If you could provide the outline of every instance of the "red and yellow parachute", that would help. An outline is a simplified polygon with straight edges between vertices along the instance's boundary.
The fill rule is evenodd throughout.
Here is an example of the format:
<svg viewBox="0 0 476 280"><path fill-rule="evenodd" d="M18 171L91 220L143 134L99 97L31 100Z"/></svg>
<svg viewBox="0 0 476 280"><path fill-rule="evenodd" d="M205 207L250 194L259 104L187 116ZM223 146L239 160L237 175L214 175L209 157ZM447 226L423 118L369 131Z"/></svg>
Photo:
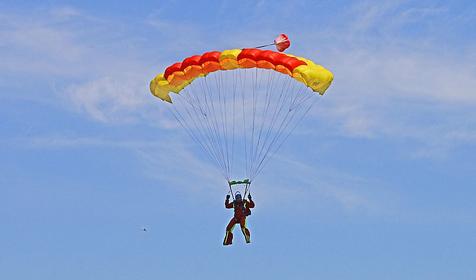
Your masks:
<svg viewBox="0 0 476 280"><path fill-rule="evenodd" d="M166 104L176 119L222 173L229 185L246 184L245 194L252 182L269 160L278 150L297 125L309 111L318 98L315 92L323 95L333 81L333 75L330 71L308 59L288 54L281 53L291 45L286 34L280 34L273 43L253 48L212 51L188 57L182 61L172 64L150 82L150 90L154 96L171 104ZM258 49L272 45L279 51ZM247 178L239 181L231 180L237 177ZM177 93L171 99L170 92Z"/></svg>
<svg viewBox="0 0 476 280"><path fill-rule="evenodd" d="M333 79L333 75L330 71L308 59L270 50L262 50L254 48L248 49L233 49L220 52L216 51L207 52L201 55L196 55L186 58L181 62L174 63L165 69L164 73L158 75L150 82L150 90L154 96L171 103L170 92L178 93L198 77L202 77L216 71L249 68L259 68L273 70L287 75L304 84L315 92L323 94L330 85Z"/></svg>

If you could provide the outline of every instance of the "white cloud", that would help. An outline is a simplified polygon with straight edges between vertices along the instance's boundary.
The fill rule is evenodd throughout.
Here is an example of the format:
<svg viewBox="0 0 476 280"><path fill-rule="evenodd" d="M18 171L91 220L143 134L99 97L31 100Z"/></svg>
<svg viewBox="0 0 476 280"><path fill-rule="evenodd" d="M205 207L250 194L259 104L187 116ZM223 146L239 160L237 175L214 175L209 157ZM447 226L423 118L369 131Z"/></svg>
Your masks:
<svg viewBox="0 0 476 280"><path fill-rule="evenodd" d="M376 3L371 1L364 1L352 6L348 13L359 16L352 16L353 20L350 21L351 31L356 32L364 32L375 27L384 18L390 13L395 10L402 1L380 1L380 3Z"/></svg>
<svg viewBox="0 0 476 280"><path fill-rule="evenodd" d="M332 69L336 77L335 82L321 103L317 105L313 113L325 121L334 123L344 135L352 137L363 137L411 140L415 142L409 148L418 154L421 149L427 151L419 155L439 155L446 154L459 145L472 143L463 138L455 139L452 135L457 126L459 134L472 135L476 132L475 119L476 94L474 94L476 86L476 69L471 58L446 56L402 49L397 49L392 52L370 52L362 48L347 51L339 50L335 51Z"/></svg>
<svg viewBox="0 0 476 280"><path fill-rule="evenodd" d="M72 135L54 134L56 135L38 136L32 136L27 138L15 139L14 145L19 145L25 148L40 149L82 149L86 148L119 149L125 150L133 153L139 158L143 167L144 176L155 179L172 186L179 187L191 192L202 191L207 191L216 189L223 190L223 186L225 181L216 168L206 161L204 155L200 153L194 153L192 146L185 144L180 136L174 137L170 137L162 136L152 140L135 139L131 137L124 139L112 139L103 137L91 136L76 136Z"/></svg>
<svg viewBox="0 0 476 280"><path fill-rule="evenodd" d="M128 73L125 75L117 75L114 77L102 77L96 80L90 81L83 84L69 86L66 90L66 92L74 106L81 111L82 110L95 119L102 122L112 122L133 121L147 105L147 103L151 102L150 97L147 93L148 89L144 84L147 82L141 76Z"/></svg>
<svg viewBox="0 0 476 280"><path fill-rule="evenodd" d="M430 118L434 118L440 112L449 112L454 116L467 114L469 120L475 116L470 107L476 103L474 91L476 87L476 57L468 53L449 52L434 45L430 34L419 41L409 41L405 36L391 37L399 34L395 30L431 16L438 15L446 11L438 7L401 9L399 3L386 1L382 4L368 2L348 9L349 19L344 27L330 24L328 28L314 29L303 38L311 41L306 43L304 54L331 69L335 74L335 80L328 93L312 115L335 125L329 126L335 133L348 137L403 139L413 141L412 152L426 156L452 150L453 146L474 142L474 124L469 122L454 129L459 118L447 118L442 125L428 128L427 120L422 121L425 113L418 114L419 107L432 106ZM14 72L23 77L55 77L62 82L57 93L63 102L94 120L107 123L120 123L146 119L162 127L172 127L177 126L161 108L160 101L152 98L147 87L155 72L150 69L152 64L161 64L155 69L162 69L167 63L176 59L168 54L202 49L209 45L240 44L251 46L264 35L256 33L251 34L247 31L210 38L199 24L162 19L160 12L154 12L144 21L164 42L147 48L120 44L126 41L138 39L135 35L115 28L117 22L100 21L70 7L51 10L47 15L53 15L54 19L40 16L25 17L21 15L1 15L4 24L0 26L0 44L8 50L0 52L0 58L4 63L1 72ZM334 194L350 205L362 201L343 190ZM136 53L153 53L153 49L158 56L147 59L136 57ZM60 19L69 22L61 27L52 23ZM380 32L373 34L372 30L392 31L388 37ZM260 30L265 34L271 33L269 26ZM320 57L316 57L315 49L321 49ZM300 26L296 34L303 33ZM274 14L268 22L273 22ZM441 117L433 121L442 121Z"/></svg>
<svg viewBox="0 0 476 280"><path fill-rule="evenodd" d="M351 213L364 213L370 215L376 215L385 214L388 209L383 206L392 204L381 200L387 199L388 194L381 190L385 184L376 182L345 173L323 166L317 166L285 156L277 156L273 168L275 176L261 176L252 191L260 197L260 204L269 206L277 202L285 204L290 201L301 201L304 206L312 202L321 205L318 207L329 207ZM34 136L15 140L15 145L20 145L25 148L42 149L82 149L86 148L119 149L130 151L138 157L143 165L144 175L171 186L180 187L189 192L208 192L214 195L217 191L226 192L225 181L216 168L208 162L202 153L193 153L193 146L184 143L180 137L161 137L155 141L129 138L125 139L112 139L101 137L87 137L57 134L45 136ZM265 195L272 191L272 196ZM285 207L294 207L289 204Z"/></svg>
<svg viewBox="0 0 476 280"><path fill-rule="evenodd" d="M184 145L179 138L172 141L168 141L156 146L151 149L142 149L138 151L138 155L145 166L144 171L147 176L154 178L173 186L177 186L193 192L208 190L223 190L226 181L220 174L214 166L194 153L189 145Z"/></svg>
<svg viewBox="0 0 476 280"><path fill-rule="evenodd" d="M0 14L3 24L0 25L0 43L3 48L0 54L1 65L0 74L5 78L1 84L21 86L36 89L30 93L31 98L59 101L61 106L82 112L93 119L102 122L117 123L133 121L142 118L162 116L162 111L152 107L160 102L154 99L149 92L148 83L154 74L147 60L139 59L140 50L131 50L131 46L124 43L125 34L118 34L112 28L122 24L115 22L109 22L89 16L71 7L60 7L27 16L20 14ZM171 127L171 121L158 117L158 123L166 127ZM53 85L49 90L44 89Z"/></svg>
<svg viewBox="0 0 476 280"><path fill-rule="evenodd" d="M381 3L367 2L357 4L349 9L347 25L338 25L322 31L316 42L306 49L307 57L315 58L315 48L319 48L322 52L315 62L322 63L336 74L334 82L321 102L317 104L311 114L325 123L330 123L329 128L335 132L348 137L361 137L379 139L409 141L408 152L413 155L438 156L447 155L456 147L473 143L464 137L456 139L452 135L456 127L459 134L472 135L476 132L475 120L476 92L476 62L471 45L460 49L452 49L437 43L441 38L441 34L433 33L427 22L435 23L444 20L448 17L448 9L436 6L428 7L409 7L408 3L390 2ZM421 29L431 31L416 38L405 35L405 31L411 30L412 26L417 24Z"/></svg>
<svg viewBox="0 0 476 280"><path fill-rule="evenodd" d="M67 20L81 15L81 12L77 9L73 7L69 6L62 6L60 7L56 7L52 9L51 8L50 14L54 17L60 20Z"/></svg>
<svg viewBox="0 0 476 280"><path fill-rule="evenodd" d="M86 54L86 49L81 44L77 44L72 34L67 30L49 25L48 22L43 21L21 16L0 15L0 19L4 22L0 27L0 43L4 49L0 53L0 59L2 62L2 67L0 70L3 75L8 74L27 75L44 77L50 75L64 75L66 70L69 73L77 73L72 65L79 65L80 59Z"/></svg>
<svg viewBox="0 0 476 280"><path fill-rule="evenodd" d="M311 206L312 212L318 215L326 215L326 213L321 213L321 209L327 209L324 211L335 211L351 215L385 216L393 214L398 206L396 199L399 196L390 190L387 183L346 173L325 165L312 163L294 158L289 155L282 154L273 159L274 164L269 168L273 170L266 173L256 181L252 190L260 199L260 203L265 208L273 208L277 203L280 207L291 208L295 211L309 211Z"/></svg>

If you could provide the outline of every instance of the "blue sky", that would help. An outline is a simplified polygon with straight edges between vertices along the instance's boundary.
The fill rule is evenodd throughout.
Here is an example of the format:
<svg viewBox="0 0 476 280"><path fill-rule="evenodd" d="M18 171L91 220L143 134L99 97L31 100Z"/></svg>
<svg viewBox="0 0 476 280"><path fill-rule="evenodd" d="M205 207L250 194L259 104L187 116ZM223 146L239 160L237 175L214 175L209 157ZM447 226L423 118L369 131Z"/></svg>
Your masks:
<svg viewBox="0 0 476 280"><path fill-rule="evenodd" d="M183 279L187 277L217 279L243 271L251 279L470 279L476 278L476 205L475 201L476 111L476 4L470 1L192 1L145 1L133 4L128 1L1 1L0 6L0 208L0 279ZM222 208L226 189L222 178L148 89L150 79L168 65L186 56L210 50L253 46L267 42L283 31L293 40L289 52L310 58L335 72L334 83L256 182L253 192L257 207L249 220L253 243L246 246L237 229L234 246L225 248L221 245L225 226L232 213Z"/></svg>

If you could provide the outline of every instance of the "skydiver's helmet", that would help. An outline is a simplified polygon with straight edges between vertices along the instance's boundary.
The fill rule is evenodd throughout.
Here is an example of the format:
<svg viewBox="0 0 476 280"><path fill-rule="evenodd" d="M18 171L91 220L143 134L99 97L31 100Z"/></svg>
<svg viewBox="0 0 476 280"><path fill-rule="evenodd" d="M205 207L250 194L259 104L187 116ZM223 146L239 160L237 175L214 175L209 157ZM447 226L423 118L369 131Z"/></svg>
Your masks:
<svg viewBox="0 0 476 280"><path fill-rule="evenodd" d="M235 195L235 200L239 202L243 200L242 199L241 193L237 192Z"/></svg>

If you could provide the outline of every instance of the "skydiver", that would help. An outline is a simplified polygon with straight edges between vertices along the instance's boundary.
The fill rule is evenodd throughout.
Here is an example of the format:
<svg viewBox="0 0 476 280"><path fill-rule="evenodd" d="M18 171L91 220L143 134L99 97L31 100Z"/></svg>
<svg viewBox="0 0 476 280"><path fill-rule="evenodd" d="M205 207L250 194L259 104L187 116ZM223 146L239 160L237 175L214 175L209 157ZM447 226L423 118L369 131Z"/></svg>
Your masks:
<svg viewBox="0 0 476 280"><path fill-rule="evenodd" d="M226 228L226 232L224 240L222 245L232 245L233 235L232 231L233 231L235 225L239 223L243 234L245 238L246 243L250 243L250 232L246 226L246 217L252 214L250 208L255 208L255 203L254 203L250 194L248 194L248 200L245 199L243 200L240 193L238 191L235 195L235 198L233 202L229 202L230 197L229 193L226 197L225 204L225 208L229 209L234 207L234 215L228 224Z"/></svg>

